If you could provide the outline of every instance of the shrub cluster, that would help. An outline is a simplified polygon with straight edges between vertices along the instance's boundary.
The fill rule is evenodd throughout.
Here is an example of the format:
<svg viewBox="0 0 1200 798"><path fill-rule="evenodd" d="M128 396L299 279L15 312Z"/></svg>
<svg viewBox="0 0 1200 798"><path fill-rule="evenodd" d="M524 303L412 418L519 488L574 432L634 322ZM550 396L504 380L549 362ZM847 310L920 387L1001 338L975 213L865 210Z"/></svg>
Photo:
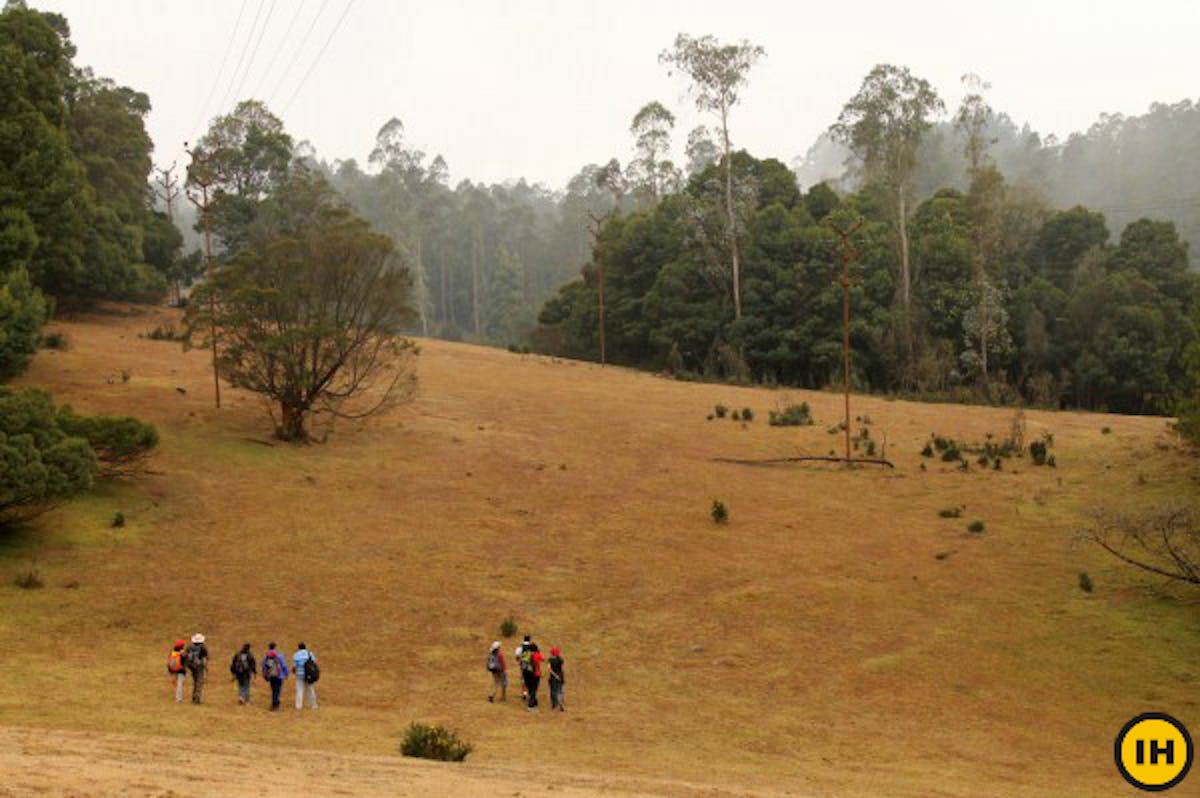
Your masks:
<svg viewBox="0 0 1200 798"><path fill-rule="evenodd" d="M185 334L174 327L174 325L169 324L157 326L143 336L149 340L164 341L181 341L185 340Z"/></svg>
<svg viewBox="0 0 1200 798"><path fill-rule="evenodd" d="M404 756L450 762L463 762L472 751L473 747L460 738L456 733L442 726L413 722L405 731L401 745L401 752Z"/></svg>
<svg viewBox="0 0 1200 798"><path fill-rule="evenodd" d="M807 426L813 424L810 408L807 402L790 405L779 411L773 410L769 412L769 426Z"/></svg>
<svg viewBox="0 0 1200 798"><path fill-rule="evenodd" d="M159 442L158 433L153 426L132 417L100 416L79 416L67 405L58 410L57 425L68 435L86 440L96 454L101 475L110 477L130 475L140 470Z"/></svg>
<svg viewBox="0 0 1200 798"><path fill-rule="evenodd" d="M1055 456L1051 451L1054 444L1053 434L1045 433L1042 437L1037 440L1030 442L1029 449L1031 460L1035 466L1043 466L1056 467L1056 460Z"/></svg>
<svg viewBox="0 0 1200 798"><path fill-rule="evenodd" d="M724 502L718 499L714 499L710 509L710 515L715 524L722 525L728 522L729 518L729 512Z"/></svg>
<svg viewBox="0 0 1200 798"><path fill-rule="evenodd" d="M77 415L67 405L56 409L50 394L37 389L0 387L0 526L25 521L90 488L96 477L126 474L136 469L159 441L154 427L127 417L89 417Z"/></svg>
<svg viewBox="0 0 1200 798"><path fill-rule="evenodd" d="M930 458L938 457L944 462L958 462L960 470L966 471L970 469L966 455L973 455L977 465L985 468L989 466L995 470L1001 470L1003 460L1023 455L1022 447L1015 432L1005 439L997 442L990 433L983 443L962 442L955 439L934 434L925 443L920 453L923 457ZM1035 444L1031 444L1031 454Z"/></svg>

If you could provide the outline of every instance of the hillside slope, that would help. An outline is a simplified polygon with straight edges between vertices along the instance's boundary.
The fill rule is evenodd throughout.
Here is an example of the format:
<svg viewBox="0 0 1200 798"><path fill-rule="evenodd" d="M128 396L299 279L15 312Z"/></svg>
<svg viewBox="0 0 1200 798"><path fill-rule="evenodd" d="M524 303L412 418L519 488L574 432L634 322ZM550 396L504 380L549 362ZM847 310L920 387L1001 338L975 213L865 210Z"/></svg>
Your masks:
<svg viewBox="0 0 1200 798"><path fill-rule="evenodd" d="M1122 787L1111 761L1112 738L1126 719L1143 710L1164 709L1200 729L1200 609L1175 600L1072 537L1094 506L1141 507L1196 493L1197 465L1176 448L1163 419L1030 411L1028 435L1053 432L1058 468L1033 468L1026 460L967 474L918 454L931 432L974 441L1008 433L1012 411L855 398L855 413L868 416L896 470L808 466L753 468L711 460L826 452L838 445L839 395L679 383L636 372L432 341L422 343L419 395L413 403L363 427L340 426L324 445L269 445L269 422L257 398L226 387L224 409L214 410L206 355L138 337L171 316L157 311L128 317L96 316L61 325L71 350L41 353L23 383L43 385L84 412L132 413L158 424L163 444L150 475L106 486L0 541L0 725L169 738L262 743L360 756L394 756L401 730L413 719L447 723L477 745L471 768L525 767L604 778L655 779L831 796L1101 796ZM305 639L323 659L320 712L301 718L236 705L233 687L219 675L238 644L273 639L289 648ZM544 646L561 645L568 663L567 714L486 704L485 652L509 613ZM199 630L207 635L218 663L206 706L173 705L161 668L170 639ZM766 425L767 411L793 398L812 404L816 425L785 430ZM753 423L705 419L717 402L756 410ZM20 591L12 577L34 566L47 588ZM731 522L718 528L707 515L714 497L729 505ZM1076 586L1085 569L1098 585L1090 596ZM939 518L939 509L962 505L963 518ZM129 519L124 530L108 527L116 510ZM986 522L982 535L964 530L973 518Z"/></svg>

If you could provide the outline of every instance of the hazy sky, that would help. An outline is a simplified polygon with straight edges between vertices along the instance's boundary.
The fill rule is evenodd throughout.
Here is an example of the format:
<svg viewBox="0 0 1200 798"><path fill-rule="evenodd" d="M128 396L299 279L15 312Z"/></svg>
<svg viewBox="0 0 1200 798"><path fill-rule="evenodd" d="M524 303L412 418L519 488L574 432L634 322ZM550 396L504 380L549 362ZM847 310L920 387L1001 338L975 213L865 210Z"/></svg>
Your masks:
<svg viewBox="0 0 1200 798"><path fill-rule="evenodd" d="M210 117L231 108L238 97L264 98L297 140L309 140L325 159L357 157L364 165L377 129L392 115L403 119L411 145L447 158L453 179L496 181L523 176L559 188L583 163L630 157L629 119L644 102L657 98L677 113L676 149L697 120L680 77L670 78L656 58L680 31L728 40L746 38L765 47L767 56L754 71L732 123L735 145L786 160L802 152L831 122L873 64L886 61L903 64L930 80L952 108L961 96L960 75L976 71L992 83L991 104L1044 133L1065 134L1088 127L1101 112L1143 113L1151 102L1200 98L1200 1L981 2L710 2L698 0L426 0L31 0L30 5L67 15L82 65L149 94L154 108L148 123L159 163L182 158L182 141L196 138Z"/></svg>

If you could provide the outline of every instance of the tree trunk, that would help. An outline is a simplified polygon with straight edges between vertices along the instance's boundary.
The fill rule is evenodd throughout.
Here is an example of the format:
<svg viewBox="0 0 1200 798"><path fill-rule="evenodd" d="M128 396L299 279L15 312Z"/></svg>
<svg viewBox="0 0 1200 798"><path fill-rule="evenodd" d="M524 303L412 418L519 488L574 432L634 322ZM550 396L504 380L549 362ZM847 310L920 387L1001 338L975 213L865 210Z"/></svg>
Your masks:
<svg viewBox="0 0 1200 798"><path fill-rule="evenodd" d="M480 284L480 264L482 244L482 236L479 224L476 220L472 245L472 306L474 335L478 338L481 334L480 319L480 304L479 300Z"/></svg>
<svg viewBox="0 0 1200 798"><path fill-rule="evenodd" d="M421 239L419 233L415 240L415 244L417 280L417 294L418 308L423 336L428 336L428 288L422 254Z"/></svg>
<svg viewBox="0 0 1200 798"><path fill-rule="evenodd" d="M906 317L906 323L911 310L911 278L909 254L909 243L907 231L907 214L906 197L902 184L898 190L898 228L900 248L902 297L902 304Z"/></svg>
<svg viewBox="0 0 1200 798"><path fill-rule="evenodd" d="M303 441L307 439L307 434L305 428L305 413L303 409L285 401L280 401L281 418L278 437L286 441Z"/></svg>
<svg viewBox="0 0 1200 798"><path fill-rule="evenodd" d="M903 180L897 190L898 200L898 231L900 248L901 274L901 301L903 314L902 333L906 362L902 372L907 374L905 380L911 382L915 356L915 350L913 336L913 323L911 311L911 289L912 285L909 254L909 243L907 229L907 208Z"/></svg>
<svg viewBox="0 0 1200 798"><path fill-rule="evenodd" d="M741 316L740 280L740 256L736 232L736 221L733 197L732 159L730 142L727 123L727 109L723 108L721 116L725 158L725 195L728 220L728 231L731 253L733 296L735 315L735 320L740 320Z"/></svg>

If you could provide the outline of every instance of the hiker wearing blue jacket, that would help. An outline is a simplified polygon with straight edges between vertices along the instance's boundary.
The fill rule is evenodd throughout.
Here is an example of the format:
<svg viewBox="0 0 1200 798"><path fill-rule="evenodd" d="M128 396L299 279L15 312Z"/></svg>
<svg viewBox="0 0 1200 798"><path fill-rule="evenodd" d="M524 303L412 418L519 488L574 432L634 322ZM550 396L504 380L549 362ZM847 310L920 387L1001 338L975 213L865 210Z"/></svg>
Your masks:
<svg viewBox="0 0 1200 798"><path fill-rule="evenodd" d="M261 664L263 678L270 684L272 701L271 710L278 711L281 704L280 699L281 687L288 674L288 670L285 657L278 652L275 642L270 642Z"/></svg>
<svg viewBox="0 0 1200 798"><path fill-rule="evenodd" d="M319 672L317 668L317 659L313 653L308 650L304 642L300 642L292 659L296 685L296 709L302 711L306 692L309 698L309 702L312 709L317 709L317 697L315 691L315 683Z"/></svg>

